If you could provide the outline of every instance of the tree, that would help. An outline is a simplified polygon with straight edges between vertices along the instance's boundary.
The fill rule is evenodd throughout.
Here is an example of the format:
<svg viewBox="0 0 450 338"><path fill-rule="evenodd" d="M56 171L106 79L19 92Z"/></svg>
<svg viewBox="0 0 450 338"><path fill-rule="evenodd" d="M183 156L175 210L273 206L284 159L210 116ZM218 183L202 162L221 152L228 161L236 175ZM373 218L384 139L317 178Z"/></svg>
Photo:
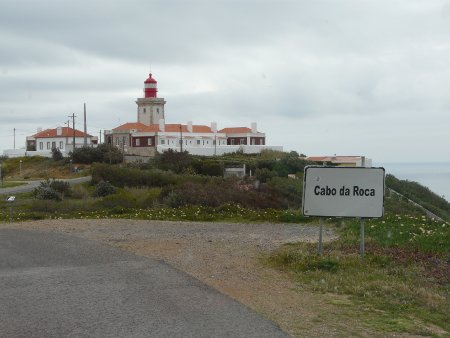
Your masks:
<svg viewBox="0 0 450 338"><path fill-rule="evenodd" d="M95 162L104 163L108 163L112 164L121 163L123 160L123 156L120 150L116 147L112 146L108 144L101 144L96 147L88 147L88 146L75 149L72 154L72 158L74 163L90 164Z"/></svg>
<svg viewBox="0 0 450 338"><path fill-rule="evenodd" d="M191 167L192 161L192 156L186 151L182 152L178 152L171 149L168 150L160 154L158 153L155 157L154 162L157 168L164 170L168 170L172 171L176 173L181 173L188 168Z"/></svg>

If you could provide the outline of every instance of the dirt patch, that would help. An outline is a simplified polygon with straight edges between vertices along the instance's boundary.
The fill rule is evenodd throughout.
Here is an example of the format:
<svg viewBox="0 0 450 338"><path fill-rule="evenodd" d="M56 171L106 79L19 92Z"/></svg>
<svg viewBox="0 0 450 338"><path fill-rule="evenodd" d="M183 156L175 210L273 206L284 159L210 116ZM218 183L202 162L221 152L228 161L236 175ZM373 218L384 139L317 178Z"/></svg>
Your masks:
<svg viewBox="0 0 450 338"><path fill-rule="evenodd" d="M351 336L370 337L375 335L353 315L345 315L345 310L351 303L345 296L312 294L293 282L287 274L264 265L262 258L284 243L303 241L317 242L318 230L315 226L284 224L255 224L209 223L118 220L50 220L9 224L0 224L0 228L7 227L48 230L72 234L87 239L99 241L149 258L160 259L198 279L246 305L267 318L277 323L283 330L296 337L338 337ZM328 229L324 235L324 240L332 240L336 236Z"/></svg>

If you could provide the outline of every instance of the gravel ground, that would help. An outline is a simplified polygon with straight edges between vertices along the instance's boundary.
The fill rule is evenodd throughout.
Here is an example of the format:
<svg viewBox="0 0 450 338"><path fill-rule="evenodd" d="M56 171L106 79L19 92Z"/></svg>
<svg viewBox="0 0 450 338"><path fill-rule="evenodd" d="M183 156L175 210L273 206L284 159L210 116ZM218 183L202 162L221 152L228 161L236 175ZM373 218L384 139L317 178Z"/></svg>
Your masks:
<svg viewBox="0 0 450 338"><path fill-rule="evenodd" d="M265 317L278 323L283 330L296 337L337 337L353 335L364 337L372 336L355 317L343 322L339 316L334 316L338 308L336 304L349 304L345 296L311 294L297 285L284 273L271 268L262 263L261 258L285 243L302 241L317 242L319 227L295 224L248 224L117 220L46 220L11 224L0 224L0 228L10 228L37 229L68 233L91 240L100 241L143 256L160 259L200 280L255 310ZM328 228L324 233L324 241L332 240L337 236Z"/></svg>

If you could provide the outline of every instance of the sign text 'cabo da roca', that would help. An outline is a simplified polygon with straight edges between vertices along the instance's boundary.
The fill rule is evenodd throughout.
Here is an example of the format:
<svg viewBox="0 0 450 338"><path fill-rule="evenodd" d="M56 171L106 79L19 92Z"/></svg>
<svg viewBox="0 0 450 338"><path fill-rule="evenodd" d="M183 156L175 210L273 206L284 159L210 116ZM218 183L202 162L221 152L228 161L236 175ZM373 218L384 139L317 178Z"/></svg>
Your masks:
<svg viewBox="0 0 450 338"><path fill-rule="evenodd" d="M342 167L328 167L310 166L305 168L303 194L303 214L307 216L365 217L383 217L384 190L384 181L385 173L384 168Z"/></svg>

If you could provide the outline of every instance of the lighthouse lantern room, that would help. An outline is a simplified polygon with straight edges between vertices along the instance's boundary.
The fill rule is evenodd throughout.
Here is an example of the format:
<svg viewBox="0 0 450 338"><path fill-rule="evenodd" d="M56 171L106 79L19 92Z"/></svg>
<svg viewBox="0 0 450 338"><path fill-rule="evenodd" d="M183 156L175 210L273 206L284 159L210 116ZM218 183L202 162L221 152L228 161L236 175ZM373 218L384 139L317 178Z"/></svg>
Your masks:
<svg viewBox="0 0 450 338"><path fill-rule="evenodd" d="M166 101L162 98L157 98L157 81L153 78L151 72L148 78L144 82L144 97L137 99L136 103L138 107L138 122L145 124L145 125L158 124L161 119L165 120L164 108Z"/></svg>

